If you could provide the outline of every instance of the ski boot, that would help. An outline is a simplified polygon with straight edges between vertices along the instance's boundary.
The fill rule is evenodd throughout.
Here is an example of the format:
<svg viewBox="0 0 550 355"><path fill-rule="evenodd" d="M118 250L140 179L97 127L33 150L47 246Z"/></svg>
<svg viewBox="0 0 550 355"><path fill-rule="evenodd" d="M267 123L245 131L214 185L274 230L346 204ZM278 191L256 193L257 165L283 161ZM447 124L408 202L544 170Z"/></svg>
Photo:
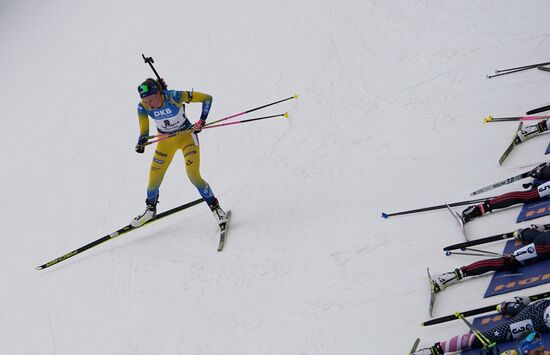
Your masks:
<svg viewBox="0 0 550 355"><path fill-rule="evenodd" d="M440 355L444 354L444 352L441 347L439 343L437 343L432 346L428 348L419 349L410 355Z"/></svg>
<svg viewBox="0 0 550 355"><path fill-rule="evenodd" d="M225 212L219 205L219 203L217 199L215 199L214 203L211 205L209 205L210 208L216 221L220 226L226 223L227 223L228 219Z"/></svg>
<svg viewBox="0 0 550 355"><path fill-rule="evenodd" d="M146 208L144 212L133 219L130 224L132 227L136 228L141 226L156 217L156 206L158 202L158 195L156 198L152 199L147 199L146 202Z"/></svg>
<svg viewBox="0 0 550 355"><path fill-rule="evenodd" d="M516 139L516 144L518 144L527 140L544 132L548 130L547 123L546 119L536 124L528 126L524 126L520 131L518 131Z"/></svg>
<svg viewBox="0 0 550 355"><path fill-rule="evenodd" d="M489 205L488 201L485 201L484 203L477 205L470 206L464 210L463 209L462 215L462 219L463 219L465 223L470 221L475 218L483 215L486 213L491 211L490 205Z"/></svg>
<svg viewBox="0 0 550 355"><path fill-rule="evenodd" d="M464 276L464 274L462 270L458 268L451 272L447 272L438 276L434 279L434 292L437 293L441 291L447 287L447 286L455 283L462 279Z"/></svg>

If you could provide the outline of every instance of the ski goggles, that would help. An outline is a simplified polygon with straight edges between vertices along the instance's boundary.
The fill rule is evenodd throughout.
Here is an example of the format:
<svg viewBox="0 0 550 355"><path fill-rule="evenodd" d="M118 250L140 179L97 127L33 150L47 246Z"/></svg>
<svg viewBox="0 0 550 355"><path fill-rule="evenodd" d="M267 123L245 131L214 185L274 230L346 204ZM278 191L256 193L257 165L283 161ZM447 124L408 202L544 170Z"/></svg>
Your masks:
<svg viewBox="0 0 550 355"><path fill-rule="evenodd" d="M157 85L152 83L146 83L148 84L143 84L138 86L138 91L140 95L141 98L143 98L154 94L158 92L159 90Z"/></svg>
<svg viewBox="0 0 550 355"><path fill-rule="evenodd" d="M524 338L518 342L518 349L520 350L520 354L528 354L532 351L537 349L544 345L542 341L540 333L533 331Z"/></svg>

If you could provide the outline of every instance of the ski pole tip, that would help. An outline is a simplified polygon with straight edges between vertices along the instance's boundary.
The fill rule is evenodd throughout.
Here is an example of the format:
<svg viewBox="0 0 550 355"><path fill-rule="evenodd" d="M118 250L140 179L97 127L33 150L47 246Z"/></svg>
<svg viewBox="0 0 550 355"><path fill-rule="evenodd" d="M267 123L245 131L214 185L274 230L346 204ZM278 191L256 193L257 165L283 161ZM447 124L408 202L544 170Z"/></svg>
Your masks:
<svg viewBox="0 0 550 355"><path fill-rule="evenodd" d="M485 118L484 119L484 123L487 123L493 121L493 116L489 116Z"/></svg>
<svg viewBox="0 0 550 355"><path fill-rule="evenodd" d="M382 212L381 217L387 219L388 218L388 214L384 212Z"/></svg>
<svg viewBox="0 0 550 355"><path fill-rule="evenodd" d="M285 112L282 116L286 118L290 117L289 116L287 111L286 114Z"/></svg>
<svg viewBox="0 0 550 355"><path fill-rule="evenodd" d="M451 254L451 252L449 251L445 251L445 255L448 256L452 255Z"/></svg>
<svg viewBox="0 0 550 355"><path fill-rule="evenodd" d="M298 99L299 97L299 95L298 94L294 94L293 97L294 99Z"/></svg>

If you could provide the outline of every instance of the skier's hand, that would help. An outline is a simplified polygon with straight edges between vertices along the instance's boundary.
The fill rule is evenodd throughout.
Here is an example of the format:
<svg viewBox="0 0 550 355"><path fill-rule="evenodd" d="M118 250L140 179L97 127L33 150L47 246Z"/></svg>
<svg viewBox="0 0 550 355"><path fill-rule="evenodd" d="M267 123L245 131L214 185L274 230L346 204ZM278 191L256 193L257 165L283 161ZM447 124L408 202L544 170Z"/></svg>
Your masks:
<svg viewBox="0 0 550 355"><path fill-rule="evenodd" d="M206 121L201 119L200 119L193 125L192 129L194 134L200 133L205 125Z"/></svg>
<svg viewBox="0 0 550 355"><path fill-rule="evenodd" d="M546 230L545 225L539 224L531 224L529 228L540 232L544 232Z"/></svg>
<svg viewBox="0 0 550 355"><path fill-rule="evenodd" d="M529 172L529 176L535 178L541 179L545 176L544 175L542 171L546 166L546 163L536 167L530 171Z"/></svg>
<svg viewBox="0 0 550 355"><path fill-rule="evenodd" d="M531 302L529 298L530 297L522 296L516 296L512 299L510 299L503 302L498 305L497 306L497 311L502 314L515 314L520 309L524 306L526 306Z"/></svg>
<svg viewBox="0 0 550 355"><path fill-rule="evenodd" d="M148 138L143 136L138 139L138 142L136 146L135 145L135 150L136 152L141 154L144 153L145 149L145 143L147 143L148 139Z"/></svg>
<svg viewBox="0 0 550 355"><path fill-rule="evenodd" d="M523 240L523 234L522 234L524 230L525 229L521 228L513 232L513 236L514 238L519 240Z"/></svg>

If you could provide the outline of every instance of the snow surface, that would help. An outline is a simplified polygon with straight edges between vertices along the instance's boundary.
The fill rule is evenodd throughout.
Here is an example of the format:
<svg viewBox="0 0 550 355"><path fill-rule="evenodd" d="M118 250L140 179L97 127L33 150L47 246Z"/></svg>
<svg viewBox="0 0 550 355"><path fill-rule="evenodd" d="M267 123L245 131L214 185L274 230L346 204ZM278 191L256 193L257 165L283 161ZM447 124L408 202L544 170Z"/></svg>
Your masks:
<svg viewBox="0 0 550 355"><path fill-rule="evenodd" d="M379 213L467 199L473 190L525 170L525 165L542 160L548 138L537 138L517 148L502 168L497 162L517 124L481 124L486 115L514 115L549 103L550 73L534 70L490 80L484 77L494 69L549 61L548 1L231 1L30 1L0 1L0 38L2 142L0 253L0 354L404 354L418 335L424 345L467 330L458 322L421 329L418 324L427 318L428 289L424 267L439 273L478 259L444 256L440 248L463 240L454 220L446 211L382 220ZM297 94L301 98L251 114L247 118L289 111L291 116L201 132L202 172L226 208L234 210L233 224L223 253L217 253L216 225L204 204L100 246L41 272L34 267L120 228L143 209L152 147L142 156L133 151L138 133L136 85L152 74L140 54L154 57L156 67L171 88L195 90L213 94L212 120ZM437 300L435 316L495 303L507 297L481 299L490 277L481 277L446 290ZM174 159L162 186L159 210L165 210L199 197L185 175L183 159ZM471 234L478 237L515 229L516 207L471 223ZM191 118L197 119L200 105L190 105ZM496 192L519 189L517 184ZM524 294L540 293L541 286Z"/></svg>

